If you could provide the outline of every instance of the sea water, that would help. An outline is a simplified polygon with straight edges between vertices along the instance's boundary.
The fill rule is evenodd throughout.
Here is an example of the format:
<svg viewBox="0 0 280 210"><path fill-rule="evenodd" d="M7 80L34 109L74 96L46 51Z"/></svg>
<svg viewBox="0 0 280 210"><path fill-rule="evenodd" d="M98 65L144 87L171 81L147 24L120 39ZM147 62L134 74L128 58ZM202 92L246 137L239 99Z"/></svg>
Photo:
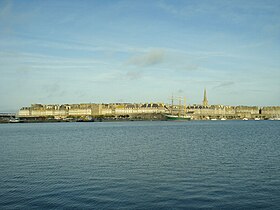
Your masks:
<svg viewBox="0 0 280 210"><path fill-rule="evenodd" d="M153 122L60 123L44 123L0 124L0 209L67 209L71 208L80 209L259 209L280 209L280 121L203 121L173 122L159 121Z"/></svg>

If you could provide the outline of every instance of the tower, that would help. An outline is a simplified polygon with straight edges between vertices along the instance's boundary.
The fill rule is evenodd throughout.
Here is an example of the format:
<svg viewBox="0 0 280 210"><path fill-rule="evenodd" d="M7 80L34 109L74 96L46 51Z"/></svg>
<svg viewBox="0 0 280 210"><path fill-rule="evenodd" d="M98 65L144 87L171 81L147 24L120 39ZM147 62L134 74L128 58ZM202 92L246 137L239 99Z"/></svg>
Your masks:
<svg viewBox="0 0 280 210"><path fill-rule="evenodd" d="M206 87L204 90L204 97L203 102L203 106L206 106L204 107L208 106L207 94L206 93Z"/></svg>

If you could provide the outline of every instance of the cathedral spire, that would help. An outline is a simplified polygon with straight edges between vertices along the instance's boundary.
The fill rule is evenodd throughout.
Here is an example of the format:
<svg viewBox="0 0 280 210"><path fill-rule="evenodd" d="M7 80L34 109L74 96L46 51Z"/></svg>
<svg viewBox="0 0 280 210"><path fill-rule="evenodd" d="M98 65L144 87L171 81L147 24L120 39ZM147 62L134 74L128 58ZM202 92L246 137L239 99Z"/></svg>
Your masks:
<svg viewBox="0 0 280 210"><path fill-rule="evenodd" d="M204 107L208 106L208 102L207 98L206 87L204 90L204 97L203 102L203 106L206 106Z"/></svg>

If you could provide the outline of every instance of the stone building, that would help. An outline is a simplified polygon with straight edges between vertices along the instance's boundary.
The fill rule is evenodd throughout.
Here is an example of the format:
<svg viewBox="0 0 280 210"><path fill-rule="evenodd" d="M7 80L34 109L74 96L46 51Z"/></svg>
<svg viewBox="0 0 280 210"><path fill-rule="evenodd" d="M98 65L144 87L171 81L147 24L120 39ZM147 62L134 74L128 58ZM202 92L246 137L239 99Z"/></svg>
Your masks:
<svg viewBox="0 0 280 210"><path fill-rule="evenodd" d="M71 104L55 105L51 105L33 104L29 107L24 107L19 110L18 115L20 117L48 117L61 118L71 117L94 116L111 116L126 115L137 114L166 113L168 110L164 104L160 103L135 104L126 103L122 103L120 104Z"/></svg>

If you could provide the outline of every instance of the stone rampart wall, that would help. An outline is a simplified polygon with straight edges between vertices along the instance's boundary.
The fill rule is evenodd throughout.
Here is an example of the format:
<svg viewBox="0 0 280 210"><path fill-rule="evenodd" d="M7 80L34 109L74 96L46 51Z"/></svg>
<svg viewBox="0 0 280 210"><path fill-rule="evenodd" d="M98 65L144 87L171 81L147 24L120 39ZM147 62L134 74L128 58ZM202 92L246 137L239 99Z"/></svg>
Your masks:
<svg viewBox="0 0 280 210"><path fill-rule="evenodd" d="M81 116L115 115L145 114L160 113L170 113L171 107L167 105L159 104L94 104L78 104L50 105L32 104L31 107L25 107L20 109L18 113L18 117L48 117L52 116L56 117ZM202 118L210 116L227 116L239 118L247 117L251 118L255 116L261 116L262 118L269 117L275 117L280 116L280 106L270 107L265 107L261 108L254 106L251 107L247 106L231 106L213 105L208 107L196 106L189 106L186 111L189 113L193 113L194 116L198 116L198 118Z"/></svg>

